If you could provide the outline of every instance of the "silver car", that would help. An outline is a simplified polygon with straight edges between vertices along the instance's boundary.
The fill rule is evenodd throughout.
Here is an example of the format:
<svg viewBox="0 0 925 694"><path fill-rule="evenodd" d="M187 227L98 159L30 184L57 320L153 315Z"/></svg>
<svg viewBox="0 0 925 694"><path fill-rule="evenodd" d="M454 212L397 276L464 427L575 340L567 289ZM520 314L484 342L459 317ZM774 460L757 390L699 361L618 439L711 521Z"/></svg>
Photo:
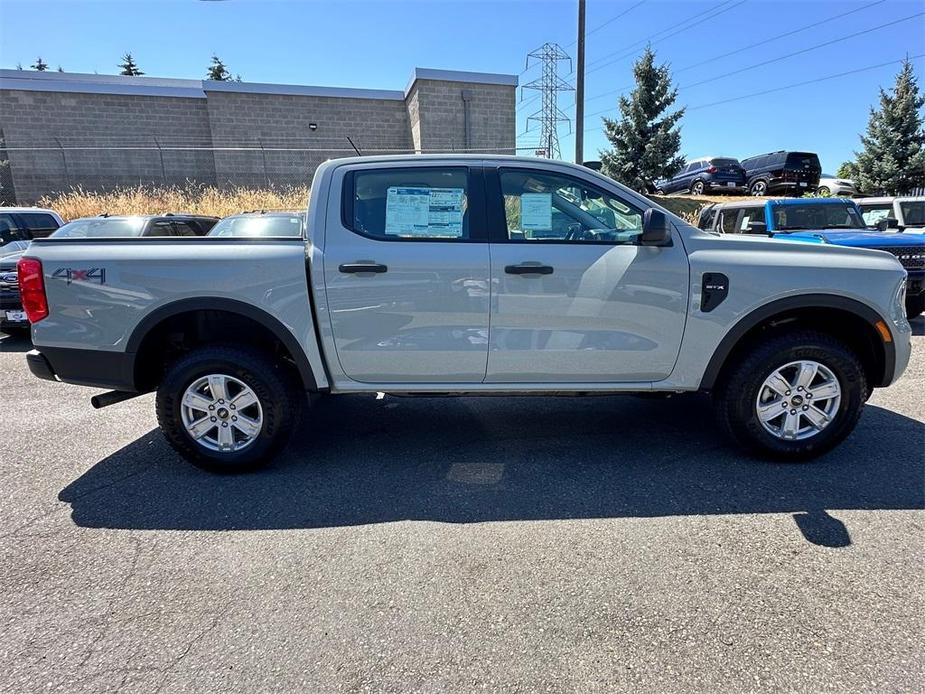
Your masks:
<svg viewBox="0 0 925 694"><path fill-rule="evenodd" d="M824 195L829 195L835 197L852 197L858 195L858 191L854 181L823 173L820 177L819 183L816 190L817 194Z"/></svg>

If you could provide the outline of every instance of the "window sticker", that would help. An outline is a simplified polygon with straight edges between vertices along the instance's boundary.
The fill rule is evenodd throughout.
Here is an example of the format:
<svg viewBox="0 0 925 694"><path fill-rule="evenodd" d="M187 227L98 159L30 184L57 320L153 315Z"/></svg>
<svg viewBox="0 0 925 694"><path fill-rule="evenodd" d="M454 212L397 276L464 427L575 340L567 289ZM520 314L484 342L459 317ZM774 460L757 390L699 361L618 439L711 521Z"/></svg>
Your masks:
<svg viewBox="0 0 925 694"><path fill-rule="evenodd" d="M521 226L523 230L537 230L548 231L552 229L552 193L522 193L521 198Z"/></svg>
<svg viewBox="0 0 925 694"><path fill-rule="evenodd" d="M385 233L391 235L418 236L460 237L462 233L463 219L463 202L464 188L427 188L394 186L387 189Z"/></svg>

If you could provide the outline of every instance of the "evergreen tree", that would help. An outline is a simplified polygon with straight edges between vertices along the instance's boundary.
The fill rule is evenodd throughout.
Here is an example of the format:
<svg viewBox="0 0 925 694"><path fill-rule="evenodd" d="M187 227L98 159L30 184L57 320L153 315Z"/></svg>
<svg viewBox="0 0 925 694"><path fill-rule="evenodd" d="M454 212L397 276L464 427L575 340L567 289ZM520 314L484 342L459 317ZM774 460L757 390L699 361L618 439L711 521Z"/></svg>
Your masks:
<svg viewBox="0 0 925 694"><path fill-rule="evenodd" d="M655 53L648 46L633 68L636 86L629 96L621 96L619 100L620 120L603 119L606 135L613 149L600 152L603 173L641 192L646 192L655 180L672 176L684 166L684 157L679 155L681 140L678 124L684 113L683 108L671 113L667 112L677 98L677 89L672 86L668 65L655 66Z"/></svg>
<svg viewBox="0 0 925 694"><path fill-rule="evenodd" d="M40 71L44 71L48 70L48 64L44 62L42 58L39 56L36 61L31 67L35 70Z"/></svg>
<svg viewBox="0 0 925 694"><path fill-rule="evenodd" d="M232 76L225 65L217 55L213 54L211 60L211 64L207 71L207 79L215 81L228 81L232 79Z"/></svg>
<svg viewBox="0 0 925 694"><path fill-rule="evenodd" d="M57 72L61 73L65 72L60 64L57 69Z"/></svg>
<svg viewBox="0 0 925 694"><path fill-rule="evenodd" d="M130 53L127 53L122 56L122 62L117 66L121 69L120 75L127 76L140 76L144 74L138 67Z"/></svg>
<svg viewBox="0 0 925 694"><path fill-rule="evenodd" d="M880 110L871 108L866 134L860 137L863 149L857 156L857 171L855 182L859 189L874 193L881 192L891 195L900 195L921 184L925 176L925 125L920 111L925 103L925 98L921 97L911 62L905 60L890 93L880 88Z"/></svg>
<svg viewBox="0 0 925 694"><path fill-rule="evenodd" d="M23 68L21 62L17 62L16 67L17 70L23 70Z"/></svg>
<svg viewBox="0 0 925 694"><path fill-rule="evenodd" d="M846 179L850 179L852 180L856 178L858 174L858 168L856 163L851 161L846 161L839 166L836 172L836 177Z"/></svg>

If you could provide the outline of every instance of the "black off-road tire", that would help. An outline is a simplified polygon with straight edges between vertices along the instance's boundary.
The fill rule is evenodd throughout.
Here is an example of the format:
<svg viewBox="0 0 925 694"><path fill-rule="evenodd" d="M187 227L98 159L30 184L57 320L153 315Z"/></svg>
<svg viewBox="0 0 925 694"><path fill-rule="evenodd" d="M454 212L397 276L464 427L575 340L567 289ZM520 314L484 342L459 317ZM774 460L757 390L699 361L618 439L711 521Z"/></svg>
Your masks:
<svg viewBox="0 0 925 694"><path fill-rule="evenodd" d="M860 416L869 391L863 367L855 353L840 341L826 334L812 331L800 331L781 334L755 346L737 358L724 373L713 395L716 420L721 430L738 445L756 456L783 461L804 461L821 455L835 447L852 432ZM783 440L765 430L758 418L756 403L762 383L778 368L797 360L813 360L828 368L838 380L841 388L841 401L832 421L818 433L809 438L800 440Z"/></svg>
<svg viewBox="0 0 925 694"><path fill-rule="evenodd" d="M208 345L189 352L170 365L157 391L156 410L158 423L171 446L191 464L211 472L234 473L253 470L268 463L287 443L295 425L299 421L304 395L296 385L296 375L282 363L275 362L265 353L253 348L221 345ZM262 409L263 421L260 432L250 444L238 451L214 451L198 443L186 430L181 415L181 402L185 391L196 380L209 374L223 374L239 380L248 386L258 398Z"/></svg>

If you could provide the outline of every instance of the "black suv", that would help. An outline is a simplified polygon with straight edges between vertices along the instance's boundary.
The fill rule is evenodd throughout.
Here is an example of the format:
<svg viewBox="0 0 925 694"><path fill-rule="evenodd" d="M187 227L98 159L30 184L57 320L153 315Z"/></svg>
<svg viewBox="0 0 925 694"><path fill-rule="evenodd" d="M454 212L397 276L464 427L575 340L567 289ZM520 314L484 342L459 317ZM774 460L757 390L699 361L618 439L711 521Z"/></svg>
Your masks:
<svg viewBox="0 0 925 694"><path fill-rule="evenodd" d="M745 171L737 159L726 157L713 157L696 159L686 164L678 174L671 178L657 181L655 185L657 195L685 191L695 195L699 195L709 191L743 192L746 184L746 176Z"/></svg>
<svg viewBox="0 0 925 694"><path fill-rule="evenodd" d="M752 195L759 196L770 194L786 194L798 197L807 192L813 192L817 189L822 169L816 153L779 151L750 157L742 161L747 177L748 192Z"/></svg>

